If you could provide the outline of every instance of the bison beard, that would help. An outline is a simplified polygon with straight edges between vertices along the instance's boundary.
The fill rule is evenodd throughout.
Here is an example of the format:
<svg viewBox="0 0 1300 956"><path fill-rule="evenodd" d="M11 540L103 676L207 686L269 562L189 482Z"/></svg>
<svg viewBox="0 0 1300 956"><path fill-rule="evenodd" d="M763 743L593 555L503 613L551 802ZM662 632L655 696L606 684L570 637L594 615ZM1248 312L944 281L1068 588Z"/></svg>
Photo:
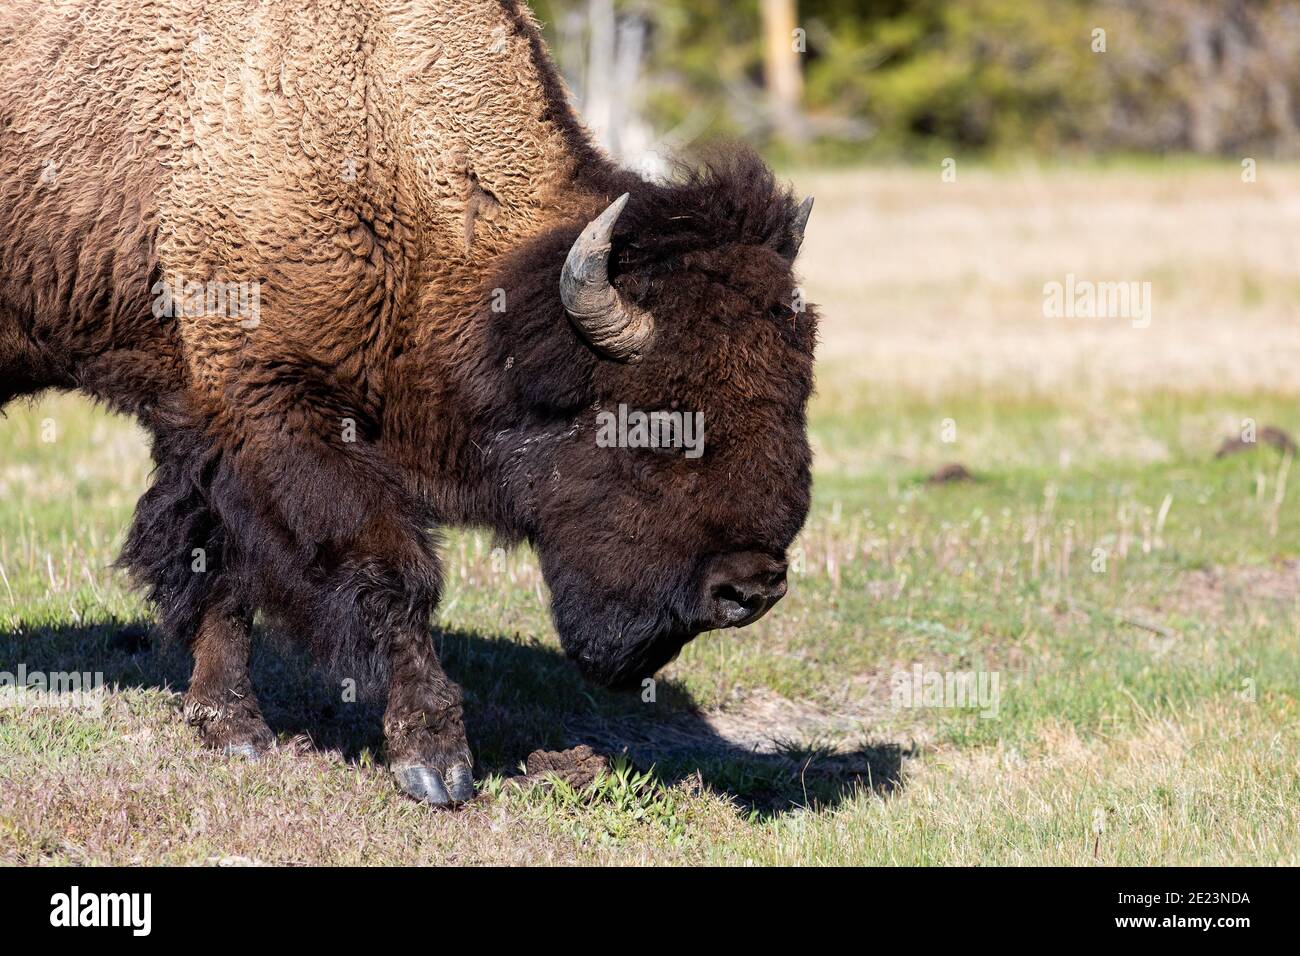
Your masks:
<svg viewBox="0 0 1300 956"><path fill-rule="evenodd" d="M459 692L438 663L430 627L442 585L433 527L474 525L537 548L563 648L590 680L625 688L654 673L700 632L751 623L785 593L785 553L807 514L811 471L804 408L811 392L816 313L794 305L792 268L809 214L753 154L733 149L665 184L645 183L595 151L571 111L530 14L518 0L387 0L355 18L286 0L267 0L258 8L312 21L263 50L243 0L207 0L209 40L183 53L198 90L231 92L224 109L240 121L191 129L197 111L154 46L160 21L182 47L195 0L107 0L81 19L45 17L42 0L7 0L0 13L0 156L64 156L55 183L35 189L23 162L0 164L0 403L49 388L76 389L138 419L151 435L155 474L135 513L120 562L157 608L163 631L191 648L196 662L183 713L206 745L253 757L273 743L247 673L254 615L306 644L335 672L388 686L384 726L389 764L404 792L436 806L463 802L475 793ZM703 457L596 445L597 414L619 407L700 414L708 430ZM155 316L150 292L169 276L263 281L261 324L248 328L218 316ZM129 83L131 101L68 100L85 62L109 63L94 89ZM354 175L340 179L332 150L350 138L361 152ZM242 92L227 85L224 54L252 60ZM372 77L365 97L346 86L358 74ZM306 87L333 105L314 113Z"/></svg>
<svg viewBox="0 0 1300 956"><path fill-rule="evenodd" d="M695 615L690 609L697 603L686 579L661 590L658 602L642 606L626 603L605 603L593 609L587 582L573 573L568 566L543 560L543 569L552 593L552 611L565 651L589 680L617 690L630 689L671 661L702 628L692 626Z"/></svg>

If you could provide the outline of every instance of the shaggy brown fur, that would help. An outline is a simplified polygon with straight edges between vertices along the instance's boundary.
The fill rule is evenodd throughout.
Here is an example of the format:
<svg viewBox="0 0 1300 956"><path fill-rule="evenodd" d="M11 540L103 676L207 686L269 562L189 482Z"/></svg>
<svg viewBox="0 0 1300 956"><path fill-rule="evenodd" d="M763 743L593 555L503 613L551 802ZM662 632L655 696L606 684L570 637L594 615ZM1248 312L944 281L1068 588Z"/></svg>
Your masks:
<svg viewBox="0 0 1300 956"><path fill-rule="evenodd" d="M695 635L784 594L784 553L807 513L810 478L804 411L812 386L813 312L791 309L797 225L794 201L757 159L739 152L667 186L644 183L595 151L571 112L528 9L516 0L151 0L7 0L0 12L0 403L50 387L80 390L138 418L153 435L154 481L139 505L122 559L158 606L165 629L191 644L197 661L185 713L209 744L252 753L270 741L246 674L253 611L310 641L328 662L375 660L389 679L388 758L405 790L436 804L472 794L459 691L438 666L428 626L441 586L431 527L475 523L538 548L564 648L593 680L624 685L655 671ZM558 275L583 225L624 191L632 196L615 234L610 274L619 293L656 317L654 347L635 365L602 359L578 335L560 303ZM595 445L596 412L618 407L703 412L707 438L703 458ZM261 321L251 325L216 311L155 316L162 282L258 283Z"/></svg>

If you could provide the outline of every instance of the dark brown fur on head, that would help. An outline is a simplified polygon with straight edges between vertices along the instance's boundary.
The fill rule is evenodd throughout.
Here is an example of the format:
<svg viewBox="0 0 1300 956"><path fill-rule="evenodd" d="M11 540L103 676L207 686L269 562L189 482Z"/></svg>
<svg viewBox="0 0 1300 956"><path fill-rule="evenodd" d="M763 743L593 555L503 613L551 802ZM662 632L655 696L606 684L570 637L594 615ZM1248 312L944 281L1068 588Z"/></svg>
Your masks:
<svg viewBox="0 0 1300 956"><path fill-rule="evenodd" d="M804 408L813 386L812 366L816 319L813 309L800 307L794 275L796 201L751 152L731 149L668 184L635 183L614 237L609 275L622 297L655 317L654 341L636 363L600 357L578 334L561 304L555 275L584 222L557 227L520 251L492 281L506 292L507 308L488 320L472 396L476 415L493 423L492 476L508 498L498 530L532 540L553 594L553 614L565 648L589 677L607 684L627 684L652 673L707 625L702 582L711 559L734 552L755 552L780 562L807 514L811 480ZM705 451L695 459L678 450L597 447L598 413L616 413L620 404L631 410L702 413Z"/></svg>

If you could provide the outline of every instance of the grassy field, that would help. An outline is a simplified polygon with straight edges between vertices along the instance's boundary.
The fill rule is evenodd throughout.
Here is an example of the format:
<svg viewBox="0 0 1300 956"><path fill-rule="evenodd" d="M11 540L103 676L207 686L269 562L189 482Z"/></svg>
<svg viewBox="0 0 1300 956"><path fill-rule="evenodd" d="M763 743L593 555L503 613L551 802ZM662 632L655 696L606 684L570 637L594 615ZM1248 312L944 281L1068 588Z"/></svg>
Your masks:
<svg viewBox="0 0 1300 956"><path fill-rule="evenodd" d="M482 535L453 533L446 544L449 587L438 620L445 664L466 689L470 732L483 779L481 798L457 814L431 812L398 796L379 762L378 703L343 704L338 688L289 653L260 647L254 677L281 746L256 764L199 752L177 714L188 671L182 654L145 649L123 625L147 620L147 610L108 567L149 469L135 428L65 396L13 409L0 425L0 671L102 671L110 687L94 707L0 709L0 862L79 863L1197 864L1300 863L1300 512L1291 456L1261 442L1217 459L1221 442L1267 425L1300 434L1300 170L1261 168L1258 183L1242 183L1237 166L962 170L954 184L929 171L852 171L795 176L819 200L804 254L807 292L825 311L813 428L817 462L814 512L798 544L791 596L754 628L699 638L662 676L654 703L588 688L564 662L546 616L544 586L527 551L500 559ZM1151 282L1151 321L1043 317L1043 284L1079 279ZM592 788L517 788L505 781L530 751L581 742L622 759ZM900 687L968 672L984 685L981 702L901 696ZM930 484L925 477L944 464L962 463L974 480Z"/></svg>

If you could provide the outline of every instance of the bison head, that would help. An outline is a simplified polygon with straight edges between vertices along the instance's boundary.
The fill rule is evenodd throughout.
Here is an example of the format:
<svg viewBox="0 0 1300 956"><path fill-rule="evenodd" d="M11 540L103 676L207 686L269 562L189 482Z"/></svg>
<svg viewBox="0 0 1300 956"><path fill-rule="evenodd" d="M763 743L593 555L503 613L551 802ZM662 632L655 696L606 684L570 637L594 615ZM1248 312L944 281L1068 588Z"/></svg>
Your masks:
<svg viewBox="0 0 1300 956"><path fill-rule="evenodd" d="M700 632L747 625L765 614L786 592L787 550L806 518L810 493L810 456L804 412L813 386L814 311L804 305L792 270L810 208L779 187L763 163L743 154L667 185L637 184L592 221L554 230L529 245L509 264L505 307L489 322L487 358L499 418L492 444L511 525L534 544L552 595L553 615L564 649L588 678L608 686L629 686L663 666Z"/></svg>

